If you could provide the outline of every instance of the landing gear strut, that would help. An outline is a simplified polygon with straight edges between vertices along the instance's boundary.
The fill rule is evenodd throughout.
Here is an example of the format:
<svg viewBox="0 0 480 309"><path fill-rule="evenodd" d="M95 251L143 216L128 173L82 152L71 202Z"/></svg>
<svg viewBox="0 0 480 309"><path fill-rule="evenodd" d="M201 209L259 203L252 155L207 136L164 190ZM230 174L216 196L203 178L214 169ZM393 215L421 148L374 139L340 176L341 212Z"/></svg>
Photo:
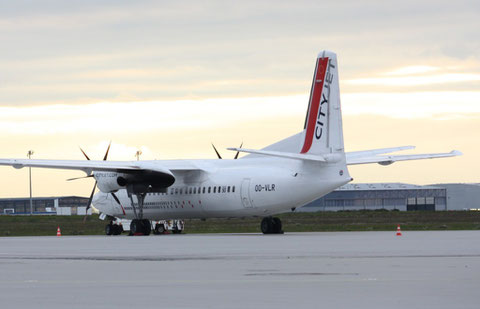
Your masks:
<svg viewBox="0 0 480 309"><path fill-rule="evenodd" d="M146 219L143 219L143 211L144 201L148 191L148 187L142 188L141 186L141 190L136 189L134 186L128 186L127 189L128 196L130 197L132 207L134 212L135 218L131 221L130 228L130 235L146 235L144 236L150 235L152 229L151 226L150 220ZM138 212L133 199L134 194L137 198L138 204L137 203Z"/></svg>
<svg viewBox="0 0 480 309"><path fill-rule="evenodd" d="M261 224L261 230L263 234L283 234L282 225L281 221L279 218L275 217L266 217L262 219Z"/></svg>

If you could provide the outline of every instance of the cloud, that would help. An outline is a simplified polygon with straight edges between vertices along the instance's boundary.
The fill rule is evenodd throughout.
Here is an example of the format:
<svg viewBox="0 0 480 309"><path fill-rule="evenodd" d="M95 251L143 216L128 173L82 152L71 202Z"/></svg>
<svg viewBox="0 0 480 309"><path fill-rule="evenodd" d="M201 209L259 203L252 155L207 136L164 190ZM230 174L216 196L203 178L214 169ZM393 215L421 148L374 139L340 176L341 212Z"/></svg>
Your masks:
<svg viewBox="0 0 480 309"><path fill-rule="evenodd" d="M0 37L2 41L2 56L0 60L0 105L50 105L54 103L77 104L93 99L113 102L124 95L146 101L190 98L276 96L298 94L308 92L314 58L318 50L329 49L338 52L341 63L341 76L350 80L358 80L377 72L385 72L394 66L411 66L417 63L438 67L452 59L459 60L445 51L454 46L463 59L478 58L479 42L476 38L480 22L475 11L479 5L468 1L458 1L454 4L446 1L424 2L404 1L393 6L378 0L367 3L302 1L296 3L245 1L236 4L213 1L200 4L196 2L120 1L84 1L80 4L57 1L38 3L16 1L5 3L0 11ZM390 80L389 83L416 83L431 84L431 81ZM361 80L363 86L379 81ZM463 76L443 76L448 79L467 78ZM478 66L476 72L462 72L478 75Z"/></svg>
<svg viewBox="0 0 480 309"><path fill-rule="evenodd" d="M0 130L6 134L21 134L44 135L69 134L77 132L143 132L179 130L193 130L204 127L217 127L228 126L241 121L257 121L263 119L273 119L297 113L305 113L308 99L306 95L282 97L229 98L219 99L164 101L131 102L127 103L110 102L80 105L54 105L30 107L0 107Z"/></svg>
<svg viewBox="0 0 480 309"><path fill-rule="evenodd" d="M384 75L408 75L417 74L428 73L440 70L440 68L438 67L423 65L419 65L415 66L410 66L399 68L395 70L388 72L384 73Z"/></svg>
<svg viewBox="0 0 480 309"><path fill-rule="evenodd" d="M397 86L401 87L408 86L415 86L441 84L459 83L463 82L480 81L480 74L462 73L452 73L448 74L442 74L426 76L413 76L391 77L363 78L355 79L346 82L355 85L369 85L392 86Z"/></svg>
<svg viewBox="0 0 480 309"><path fill-rule="evenodd" d="M400 119L415 118L424 118L449 117L453 118L463 116L473 113L480 113L480 91L444 91L426 92L390 92L384 93L378 92L350 93L342 95L343 113L349 115L382 115Z"/></svg>

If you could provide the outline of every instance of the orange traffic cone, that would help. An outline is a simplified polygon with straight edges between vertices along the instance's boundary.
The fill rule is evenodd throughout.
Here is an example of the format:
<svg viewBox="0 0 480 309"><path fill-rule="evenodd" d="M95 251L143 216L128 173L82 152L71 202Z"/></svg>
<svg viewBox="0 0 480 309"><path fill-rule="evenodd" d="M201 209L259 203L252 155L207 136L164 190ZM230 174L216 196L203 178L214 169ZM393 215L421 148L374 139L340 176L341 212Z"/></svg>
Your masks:
<svg viewBox="0 0 480 309"><path fill-rule="evenodd" d="M58 225L57 232L57 236L62 236L61 233L60 227Z"/></svg>
<svg viewBox="0 0 480 309"><path fill-rule="evenodd" d="M398 223L397 228L396 236L402 236L400 225Z"/></svg>

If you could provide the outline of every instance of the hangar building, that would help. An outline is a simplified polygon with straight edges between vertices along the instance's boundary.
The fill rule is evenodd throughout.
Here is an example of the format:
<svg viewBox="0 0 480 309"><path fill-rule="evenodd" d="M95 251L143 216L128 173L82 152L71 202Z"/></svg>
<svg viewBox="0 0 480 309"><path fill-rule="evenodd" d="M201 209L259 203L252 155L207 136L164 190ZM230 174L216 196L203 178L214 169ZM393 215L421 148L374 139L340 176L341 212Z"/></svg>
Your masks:
<svg viewBox="0 0 480 309"><path fill-rule="evenodd" d="M380 209L406 211L421 210L447 210L447 190L440 186L423 186L401 183L352 183L343 186L321 198L310 203L296 210L301 212L324 211L355 210L371 210Z"/></svg>
<svg viewBox="0 0 480 309"><path fill-rule="evenodd" d="M457 183L448 183L446 184L438 184L432 186L437 186L442 187L447 189L447 202L449 210L480 210L480 184L478 183L465 184Z"/></svg>
<svg viewBox="0 0 480 309"><path fill-rule="evenodd" d="M67 196L63 197L36 197L32 198L33 203L33 213L36 215L78 215L83 215L85 214L88 201L88 198L76 196ZM0 214L17 214L19 215L30 214L30 198L5 198L0 200ZM88 214L91 214L90 209Z"/></svg>

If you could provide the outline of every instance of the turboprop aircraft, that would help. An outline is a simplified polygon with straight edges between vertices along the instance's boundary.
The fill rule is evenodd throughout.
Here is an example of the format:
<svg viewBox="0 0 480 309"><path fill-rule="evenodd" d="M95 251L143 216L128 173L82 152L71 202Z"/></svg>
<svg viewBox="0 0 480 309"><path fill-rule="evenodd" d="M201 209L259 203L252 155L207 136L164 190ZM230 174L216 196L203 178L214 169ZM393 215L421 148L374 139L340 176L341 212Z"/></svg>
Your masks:
<svg viewBox="0 0 480 309"><path fill-rule="evenodd" d="M95 179L100 192L94 195L95 187L90 198L95 208L112 218L132 219L130 228L132 233L147 235L151 232L150 220L261 216L261 231L266 234L282 232L282 224L279 218L271 216L299 207L319 198L352 180L347 165L377 163L383 165L388 165L398 161L450 157L460 155L458 151L446 153L406 155L387 155L393 152L414 148L406 146L344 153L344 148L337 59L336 54L329 51L322 51L317 56L306 118L303 131L262 149L228 148L235 151L249 154L237 160L166 160L144 161L107 161L108 149L103 161L10 159L0 159L0 165L9 165L15 168L31 167L81 170Z"/></svg>

